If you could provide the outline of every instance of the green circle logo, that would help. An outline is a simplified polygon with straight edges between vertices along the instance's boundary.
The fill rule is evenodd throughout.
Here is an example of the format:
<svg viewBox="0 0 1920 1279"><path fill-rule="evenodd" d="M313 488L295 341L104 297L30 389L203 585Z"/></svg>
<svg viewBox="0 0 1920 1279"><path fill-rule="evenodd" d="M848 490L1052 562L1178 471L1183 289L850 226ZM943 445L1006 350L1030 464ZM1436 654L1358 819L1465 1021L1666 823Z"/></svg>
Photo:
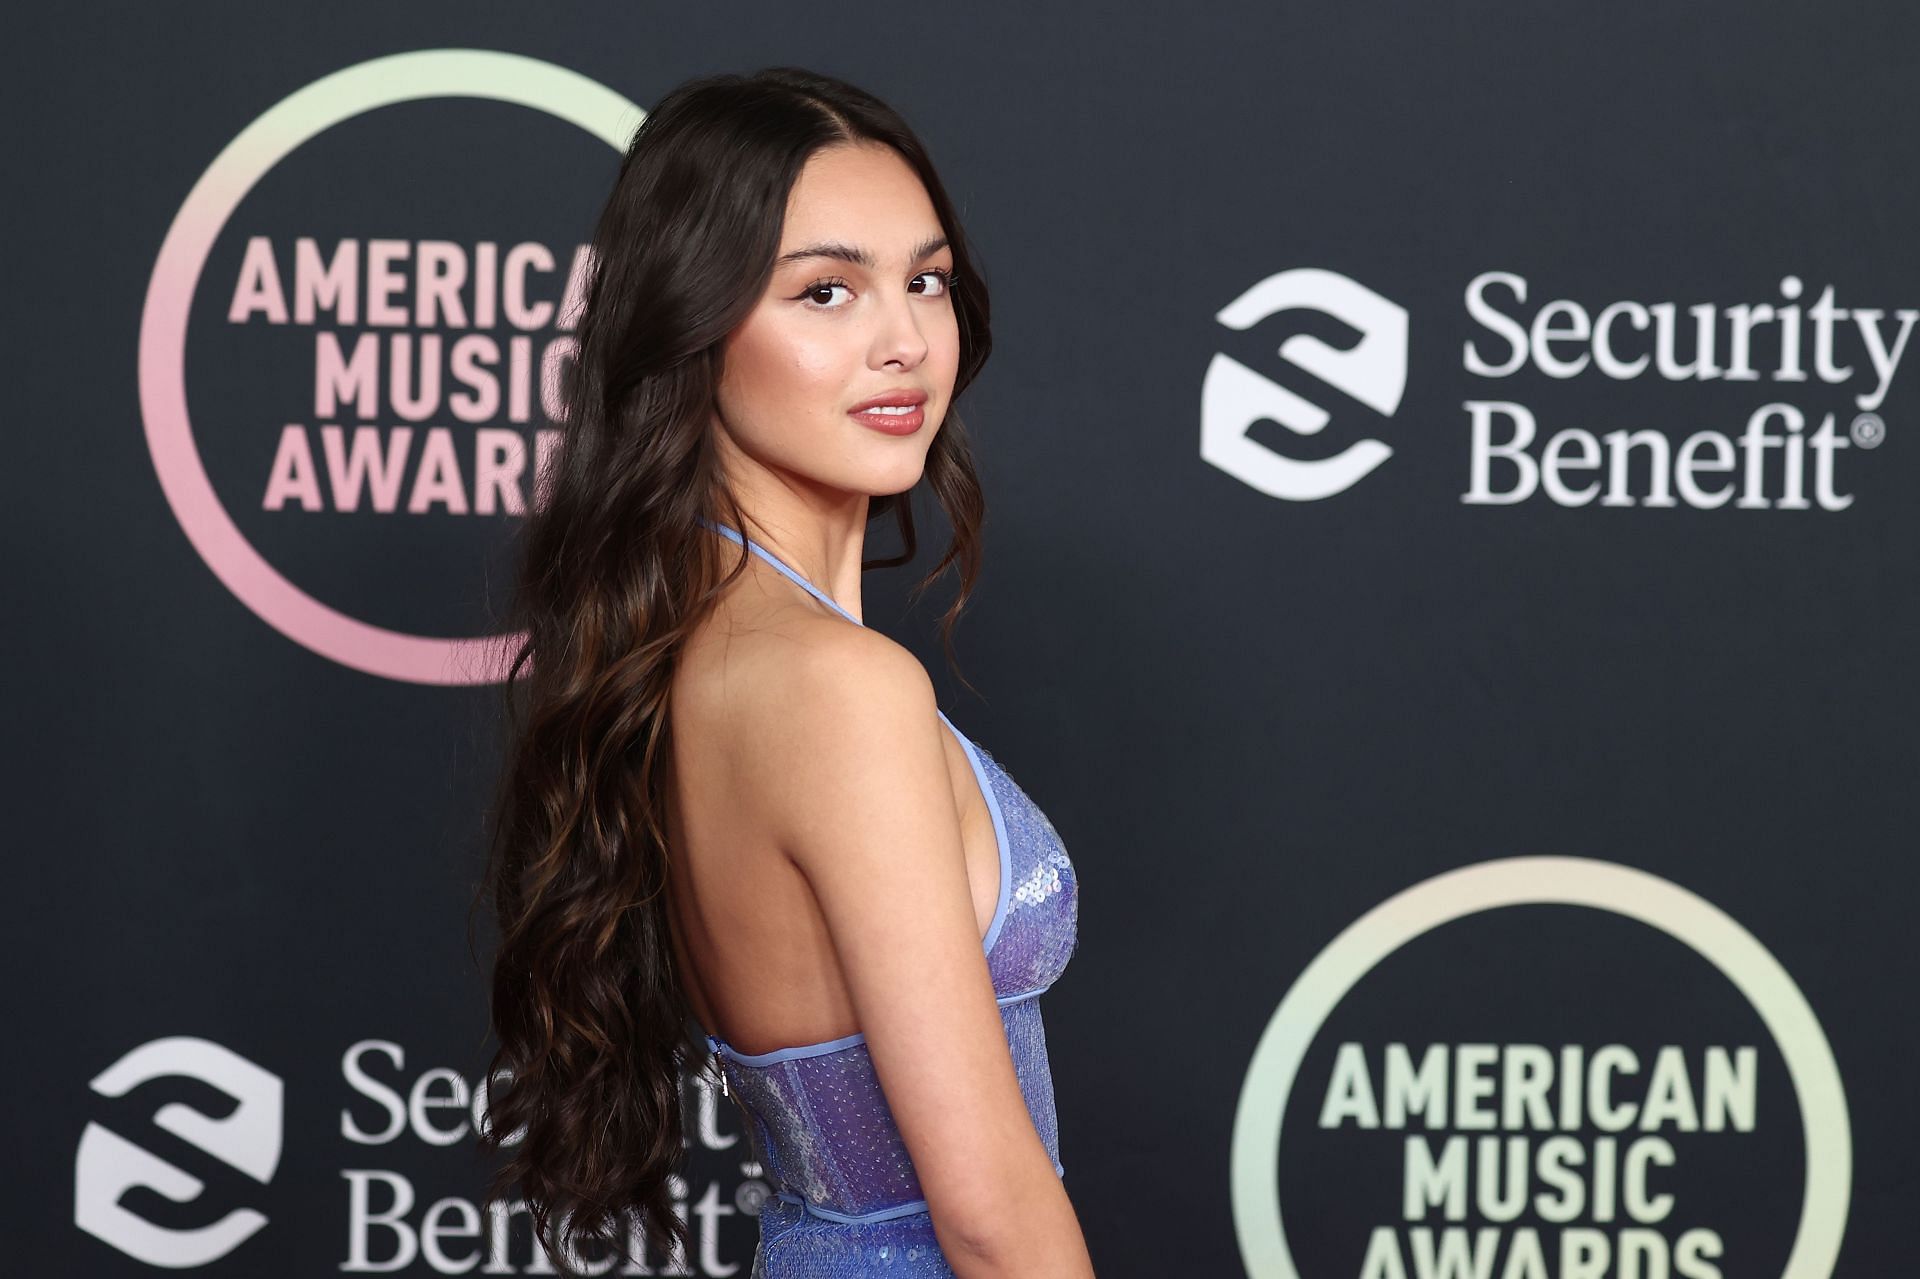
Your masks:
<svg viewBox="0 0 1920 1279"><path fill-rule="evenodd" d="M1515 905L1572 905L1610 912L1656 928L1689 946L1718 969L1751 1004L1781 1051L1804 1127L1805 1181L1799 1224L1781 1279L1829 1279L1838 1256L1850 1201L1852 1153L1848 1110L1837 1064L1815 1014L1784 968L1745 928L1712 904L1664 878L1596 859L1542 856L1487 861L1435 876L1386 900L1348 927L1310 964L1283 998L1254 1050L1238 1102L1230 1151L1231 1201L1242 1262L1251 1279L1303 1279L1289 1247L1280 1211L1278 1166L1284 1113L1303 1061L1326 1019L1362 978L1400 948L1436 927L1481 912Z"/></svg>

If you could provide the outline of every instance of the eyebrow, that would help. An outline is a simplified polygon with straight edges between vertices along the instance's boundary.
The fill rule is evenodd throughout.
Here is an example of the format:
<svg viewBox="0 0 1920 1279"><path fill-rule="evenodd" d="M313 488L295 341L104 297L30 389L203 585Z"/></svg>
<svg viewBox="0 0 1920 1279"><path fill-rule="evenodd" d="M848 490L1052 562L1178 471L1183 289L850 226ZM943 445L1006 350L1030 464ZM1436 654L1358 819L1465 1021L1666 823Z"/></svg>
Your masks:
<svg viewBox="0 0 1920 1279"><path fill-rule="evenodd" d="M878 263L867 249L836 242L825 242L808 246L780 255L775 262L775 269L796 261L817 257L837 259L861 266L869 270L877 269ZM911 263L922 261L950 243L947 237L938 235L929 238L915 247L910 258Z"/></svg>

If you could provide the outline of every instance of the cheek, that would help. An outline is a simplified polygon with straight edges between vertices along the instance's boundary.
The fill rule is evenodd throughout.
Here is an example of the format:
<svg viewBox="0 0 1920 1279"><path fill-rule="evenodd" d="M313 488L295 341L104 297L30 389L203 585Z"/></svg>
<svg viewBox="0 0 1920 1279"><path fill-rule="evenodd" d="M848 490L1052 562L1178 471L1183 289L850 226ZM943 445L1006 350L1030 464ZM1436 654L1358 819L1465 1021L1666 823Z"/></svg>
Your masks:
<svg viewBox="0 0 1920 1279"><path fill-rule="evenodd" d="M950 320L943 333L940 341L935 344L931 357L939 361L942 379L950 387L956 376L960 358L960 340L957 320Z"/></svg>
<svg viewBox="0 0 1920 1279"><path fill-rule="evenodd" d="M740 330L729 344L719 393L722 406L737 426L752 430L791 420L796 407L812 408L817 400L831 400L840 383L842 359L830 342L800 326L784 326L771 320L759 320Z"/></svg>

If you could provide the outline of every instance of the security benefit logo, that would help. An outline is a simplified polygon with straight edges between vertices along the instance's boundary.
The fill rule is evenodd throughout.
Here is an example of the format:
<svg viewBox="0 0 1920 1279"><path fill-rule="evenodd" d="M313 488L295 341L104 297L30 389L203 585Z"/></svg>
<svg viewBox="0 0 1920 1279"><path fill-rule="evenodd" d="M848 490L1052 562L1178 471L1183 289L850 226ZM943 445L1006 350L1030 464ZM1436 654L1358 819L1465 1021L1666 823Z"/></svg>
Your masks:
<svg viewBox="0 0 1920 1279"><path fill-rule="evenodd" d="M1232 1201L1241 1259L1254 1279L1829 1279L1842 1241L1850 1194L1851 1140L1842 1081L1818 1020L1785 970L1751 933L1711 903L1667 880L1607 861L1527 856L1487 862L1443 874L1395 895L1347 928L1309 966L1280 1002L1250 1061L1235 1117L1231 1156Z"/></svg>
<svg viewBox="0 0 1920 1279"><path fill-rule="evenodd" d="M1795 274L1782 277L1773 301L1690 304L1683 320L1675 303L1615 299L1595 311L1577 299L1560 298L1529 306L1530 281L1513 273L1486 272L1468 283L1465 309L1476 327L1462 348L1465 372L1482 379L1517 380L1515 394L1466 399L1470 438L1469 485L1459 500L1468 505L1512 505L1541 497L1557 507L1583 506L1841 512L1855 502L1840 478L1840 455L1879 447L1887 430L1880 413L1919 311L1838 305L1831 283L1807 306L1805 283ZM1550 431L1518 393L1579 379L1696 384L1716 390L1705 402L1740 419L1735 429L1707 426L1650 397L1619 401L1642 420L1601 431L1577 422ZM1766 385L1757 397L1743 388Z"/></svg>
<svg viewBox="0 0 1920 1279"><path fill-rule="evenodd" d="M1208 366L1202 387L1201 452L1203 459L1269 496L1298 501L1322 499L1346 490L1393 455L1392 447L1375 438L1359 439L1322 458L1295 457L1253 439L1251 429L1267 419L1302 437L1317 437L1333 418L1327 409L1224 353L1216 353ZM1308 333L1293 333L1278 347L1278 357L1382 416L1392 416L1401 402L1407 379L1408 314L1402 306L1347 277L1327 270L1300 268L1281 272L1257 283L1217 314L1218 323L1241 332L1286 311L1329 314L1361 335L1349 349L1339 349Z"/></svg>
<svg viewBox="0 0 1920 1279"><path fill-rule="evenodd" d="M238 132L191 187L158 249L138 339L141 411L156 476L182 531L219 581L263 622L322 657L374 675L421 683L487 683L501 677L511 638L492 635L486 584L503 576L514 523L541 502L592 256L577 231L589 222L596 175L609 176L644 111L621 96L567 69L517 55L454 48L393 55L343 69L296 90Z"/></svg>
<svg viewBox="0 0 1920 1279"><path fill-rule="evenodd" d="M280 1165L283 1141L284 1086L280 1077L221 1045L198 1037L177 1036L151 1041L129 1051L90 1081L91 1090L103 1098L124 1099L149 1083L182 1079L205 1087L218 1099L211 1114L185 1102L168 1102L151 1112L146 1130L135 1123L88 1121L79 1140L74 1169L74 1225L105 1243L152 1266L178 1270L208 1264L229 1253L267 1224L268 1216L246 1201L228 1204L192 1169L212 1166L238 1171L249 1184L266 1186ZM166 1206L164 1201L201 1208L202 1224L176 1225L141 1209Z"/></svg>
<svg viewBox="0 0 1920 1279"><path fill-rule="evenodd" d="M529 1206L523 1198L484 1199L492 1169L475 1160L472 1146L490 1120L489 1097L512 1078L471 1075L385 1037L357 1039L326 1064L337 1073L322 1090L268 1069L215 1042L196 1036L168 1036L129 1049L89 1082L97 1102L79 1137L74 1162L73 1225L109 1248L157 1268L179 1271L224 1264L247 1274L554 1274L556 1257L534 1239ZM755 1219L769 1194L748 1135L705 1071L682 1073L686 1175L668 1177L674 1212L689 1226L690 1250L652 1254L637 1221L629 1222L627 1275L738 1276L748 1268L758 1235ZM613 1262L568 1244L561 1259L576 1273L614 1274ZM525 1138L517 1131L502 1138L508 1148Z"/></svg>
<svg viewBox="0 0 1920 1279"><path fill-rule="evenodd" d="M1541 284L1509 271L1483 271L1467 281L1460 313L1418 316L1418 330L1427 351L1456 353L1409 386L1411 319L1402 304L1338 272L1301 266L1261 279L1215 314L1217 324L1239 332L1272 325L1288 333L1272 357L1250 363L1216 352L1200 385L1200 457L1267 497L1316 502L1348 491L1406 448L1421 452L1424 466L1461 479L1446 499L1466 505L1837 512L1855 504L1849 470L1889 436L1884 407L1920 309L1838 304L1834 284L1813 291L1797 274L1779 277L1771 298L1731 303L1549 297ZM1331 320L1340 346L1294 329Z"/></svg>

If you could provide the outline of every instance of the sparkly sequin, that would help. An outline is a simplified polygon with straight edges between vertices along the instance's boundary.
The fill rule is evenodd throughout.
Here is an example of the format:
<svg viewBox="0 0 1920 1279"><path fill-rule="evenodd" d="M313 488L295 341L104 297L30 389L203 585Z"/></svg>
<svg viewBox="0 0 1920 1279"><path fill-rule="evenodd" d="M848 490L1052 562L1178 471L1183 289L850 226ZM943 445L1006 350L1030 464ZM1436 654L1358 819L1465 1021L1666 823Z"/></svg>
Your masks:
<svg viewBox="0 0 1920 1279"><path fill-rule="evenodd" d="M935 1237L924 1194L877 1078L862 1033L820 1043L743 1056L709 1034L729 1087L749 1120L749 1137L774 1193L760 1210L760 1241L750 1279L850 1279L875 1273L909 1277L954 1275ZM1058 1174L1065 1175L1059 1156L1055 1100L1038 997L1062 975L1077 943L1078 891L1073 865L1053 824L998 762L939 713L966 753L992 816L1000 862L999 904L983 945L1019 1086L1038 1134ZM749 540L748 546L841 615L857 620L770 553ZM738 541L740 535L724 526L708 525Z"/></svg>

